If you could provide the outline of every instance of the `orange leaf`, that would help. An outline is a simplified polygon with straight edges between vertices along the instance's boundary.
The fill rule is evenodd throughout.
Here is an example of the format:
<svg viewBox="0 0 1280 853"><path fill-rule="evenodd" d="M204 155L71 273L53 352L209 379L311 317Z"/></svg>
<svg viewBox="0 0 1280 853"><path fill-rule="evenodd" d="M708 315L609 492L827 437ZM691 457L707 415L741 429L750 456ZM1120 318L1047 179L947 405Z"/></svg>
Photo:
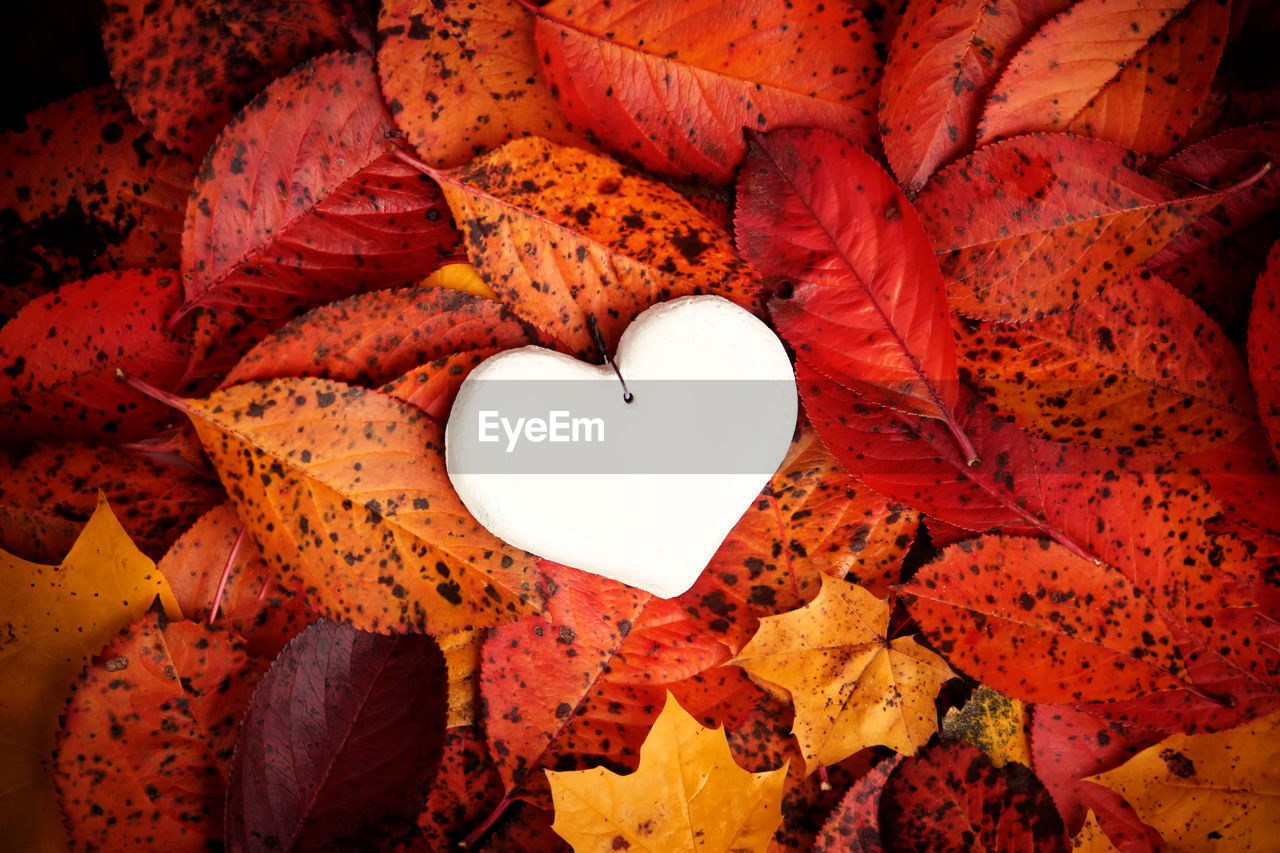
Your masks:
<svg viewBox="0 0 1280 853"><path fill-rule="evenodd" d="M168 623L152 612L120 632L82 673L66 708L54 758L54 776L62 809L74 845L80 849L199 849L222 841L226 781L237 732L252 691L268 662L247 656L240 642L224 631L191 622Z"/></svg>
<svg viewBox="0 0 1280 853"><path fill-rule="evenodd" d="M938 560L922 568L904 588L910 610L937 649L968 674L1006 694L1027 701L1059 703L1125 698L1187 685L1187 672L1173 634L1150 610L1137 586L1114 568L1084 560L1049 540L989 536L948 547Z"/></svg>
<svg viewBox="0 0 1280 853"><path fill-rule="evenodd" d="M665 705L641 748L639 770L624 777L605 769L559 772L547 771L555 804L556 818L553 829L580 850L644 849L686 853L716 853L722 851L764 853L781 821L781 803L787 768L749 774L735 763L722 731L703 728L668 693Z"/></svg>
<svg viewBox="0 0 1280 853"><path fill-rule="evenodd" d="M1157 252L1187 225L1219 201L1221 193L1184 194L1171 183L1163 183L1139 173L1134 155L1118 145L1066 134L1037 134L1003 141L983 148L939 173L916 199L916 206L940 261L953 309L965 315L1012 323L1063 309L1104 291Z"/></svg>
<svg viewBox="0 0 1280 853"><path fill-rule="evenodd" d="M1226 40L1230 5L1216 0L1082 0L1045 25L1011 61L988 101L978 139L979 144L1032 131L1068 131L1110 140L1143 154L1169 154L1192 124L1212 80Z"/></svg>
<svg viewBox="0 0 1280 853"><path fill-rule="evenodd" d="M515 0L498 0L481 5L457 0L395 0L383 4L379 17L378 65L385 96L395 121L428 164L443 167L459 166L513 138L534 134L558 143L585 146L581 138L570 129L539 69L534 36L534 16Z"/></svg>
<svg viewBox="0 0 1280 853"><path fill-rule="evenodd" d="M796 710L795 732L810 773L820 766L834 764L869 746L886 746L910 756L937 731L936 695L944 683L955 676L944 661L909 637L888 639L890 604L847 582L824 579L819 595L801 609L762 619L758 633L731 663L740 665L753 675L788 689Z"/></svg>
<svg viewBox="0 0 1280 853"><path fill-rule="evenodd" d="M570 120L593 136L592 140L655 171L683 178L695 176L727 184L745 153L742 127L760 131L792 126L820 127L869 145L874 129L875 85L879 70L869 26L850 1L833 0L759 4L740 0L643 0L621 4L605 0L555 0L537 11L536 37L547 78Z"/></svg>
<svg viewBox="0 0 1280 853"><path fill-rule="evenodd" d="M1134 275L1114 288L1065 312L1014 326L961 324L957 331L958 349L965 377L988 402L1026 429L1058 441L1159 452L1196 452L1234 439L1254 423L1245 365L1225 334L1198 306L1157 277Z"/></svg>
<svg viewBox="0 0 1280 853"><path fill-rule="evenodd" d="M512 310L580 354L600 357L587 326L593 317L610 349L633 318L651 304L698 292L719 295L751 308L757 288L748 265L734 251L727 234L676 192L600 156L533 138L514 141L458 170L430 173L439 180L466 242L468 254L483 279Z"/></svg>
<svg viewBox="0 0 1280 853"><path fill-rule="evenodd" d="M0 551L0 610L5 641L0 650L0 825L5 828L7 846L28 851L55 851L65 849L65 837L47 764L65 700L81 668L120 630L143 615L158 597L170 619L183 616L168 586L151 561L136 549L102 497L98 506L61 566L37 565Z"/></svg>
<svg viewBox="0 0 1280 853"><path fill-rule="evenodd" d="M443 428L417 410L379 393L319 378L288 378L235 386L201 399L171 401L190 416L242 519L289 588L305 594L312 608L375 632L427 631L438 634L466 628L490 626L514 619L538 603L528 572L534 559L501 543L473 520L453 491L443 467Z"/></svg>
<svg viewBox="0 0 1280 853"><path fill-rule="evenodd" d="M917 192L939 167L975 147L979 111L1007 60L1041 24L1069 5L1071 0L964 0L952 3L936 0L910 0L891 46L881 96L880 123L886 157L905 188Z"/></svg>

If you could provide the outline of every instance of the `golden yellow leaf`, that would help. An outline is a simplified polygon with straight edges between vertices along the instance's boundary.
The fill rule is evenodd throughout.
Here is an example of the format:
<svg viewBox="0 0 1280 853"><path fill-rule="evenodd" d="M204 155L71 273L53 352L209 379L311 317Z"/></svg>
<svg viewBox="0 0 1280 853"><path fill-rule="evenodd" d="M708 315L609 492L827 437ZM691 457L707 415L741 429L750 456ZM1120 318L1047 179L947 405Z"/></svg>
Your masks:
<svg viewBox="0 0 1280 853"><path fill-rule="evenodd" d="M475 268L470 263L453 263L441 266L423 280L422 285L440 287L464 292L490 299L496 299L494 291L484 282Z"/></svg>
<svg viewBox="0 0 1280 853"><path fill-rule="evenodd" d="M0 681L0 836L7 850L58 851L66 849L66 839L48 765L60 715L79 671L122 629L142 616L158 596L169 618L183 618L176 600L155 564L135 547L101 495L96 509L60 566L31 563L0 550Z"/></svg>
<svg viewBox="0 0 1280 853"><path fill-rule="evenodd" d="M1123 795L1141 819L1162 834L1169 851L1216 851L1275 850L1280 831L1280 711L1241 726L1217 733L1172 736L1132 757L1123 765L1089 779Z"/></svg>
<svg viewBox="0 0 1280 853"><path fill-rule="evenodd" d="M980 685L961 708L948 710L943 720L943 737L953 740L962 739L981 749L997 768L1013 761L1031 768L1031 758L1027 733L1028 717L1025 703L1004 695L985 685Z"/></svg>
<svg viewBox="0 0 1280 853"><path fill-rule="evenodd" d="M666 703L641 747L637 772L623 776L602 768L580 771L547 771L556 813L553 829L578 851L627 850L631 853L754 853L767 849L781 821L781 804L788 766L753 774L736 765L723 730L702 728L668 693Z"/></svg>
<svg viewBox="0 0 1280 853"><path fill-rule="evenodd" d="M795 707L794 731L806 760L807 772L839 762L867 746L882 745L912 756L937 729L934 701L941 685L955 675L944 661L909 637L887 640L890 605L860 587L823 577L822 589L810 605L762 620L756 635L733 662L757 677L788 689Z"/></svg>
<svg viewBox="0 0 1280 853"><path fill-rule="evenodd" d="M1093 811L1089 810L1084 824L1081 829L1072 840L1072 853L1120 853L1099 825L1097 818Z"/></svg>

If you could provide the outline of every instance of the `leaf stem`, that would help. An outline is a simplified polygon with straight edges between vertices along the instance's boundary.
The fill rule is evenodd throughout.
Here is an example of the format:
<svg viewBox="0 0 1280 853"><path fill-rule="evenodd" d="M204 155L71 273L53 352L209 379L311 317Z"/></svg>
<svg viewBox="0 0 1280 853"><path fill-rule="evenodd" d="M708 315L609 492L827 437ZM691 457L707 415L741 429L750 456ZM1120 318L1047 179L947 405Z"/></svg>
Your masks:
<svg viewBox="0 0 1280 853"><path fill-rule="evenodd" d="M459 842L458 846L465 849L473 847L492 827L512 803L516 801L509 791L499 802L487 818L474 829L463 841Z"/></svg>
<svg viewBox="0 0 1280 853"><path fill-rule="evenodd" d="M226 588L231 570L238 556L247 533L247 527L242 523L225 562L218 585L212 603L208 621L209 626L213 625L220 608L220 603Z"/></svg>
<svg viewBox="0 0 1280 853"><path fill-rule="evenodd" d="M185 399L169 392L164 391L142 379L117 368L116 373L116 379L143 394L186 414L190 414L190 406Z"/></svg>

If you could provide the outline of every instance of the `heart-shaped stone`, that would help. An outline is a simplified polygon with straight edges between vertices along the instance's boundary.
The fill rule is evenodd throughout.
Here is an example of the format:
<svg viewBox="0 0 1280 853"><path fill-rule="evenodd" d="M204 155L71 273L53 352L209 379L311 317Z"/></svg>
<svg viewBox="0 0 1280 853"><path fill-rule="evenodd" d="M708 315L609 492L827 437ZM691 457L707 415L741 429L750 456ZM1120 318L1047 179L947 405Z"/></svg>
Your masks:
<svg viewBox="0 0 1280 853"><path fill-rule="evenodd" d="M609 366L591 365L540 347L524 347L491 357L473 370L458 392L446 429L446 464L449 477L466 507L485 528L511 544L557 562L621 581L667 598L687 591L784 458L796 425L797 400L793 369L780 341L765 324L727 299L695 295L656 305L641 313L622 335L614 361L633 399L625 401L623 387Z"/></svg>

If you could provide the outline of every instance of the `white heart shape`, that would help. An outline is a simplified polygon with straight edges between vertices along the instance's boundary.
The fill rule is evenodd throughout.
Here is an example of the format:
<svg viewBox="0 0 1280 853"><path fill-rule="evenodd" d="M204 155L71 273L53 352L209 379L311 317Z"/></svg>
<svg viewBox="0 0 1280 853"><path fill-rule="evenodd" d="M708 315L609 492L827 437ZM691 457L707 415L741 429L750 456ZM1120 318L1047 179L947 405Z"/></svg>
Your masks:
<svg viewBox="0 0 1280 853"><path fill-rule="evenodd" d="M446 470L465 506L485 528L511 544L554 561L621 581L665 598L681 594L693 584L724 539L784 459L796 425L797 401L793 369L778 336L750 313L721 297L695 295L656 305L641 313L621 336L614 361L635 397L628 405L611 367L591 365L541 347L525 347L495 355L473 369L458 392L446 429Z"/></svg>

